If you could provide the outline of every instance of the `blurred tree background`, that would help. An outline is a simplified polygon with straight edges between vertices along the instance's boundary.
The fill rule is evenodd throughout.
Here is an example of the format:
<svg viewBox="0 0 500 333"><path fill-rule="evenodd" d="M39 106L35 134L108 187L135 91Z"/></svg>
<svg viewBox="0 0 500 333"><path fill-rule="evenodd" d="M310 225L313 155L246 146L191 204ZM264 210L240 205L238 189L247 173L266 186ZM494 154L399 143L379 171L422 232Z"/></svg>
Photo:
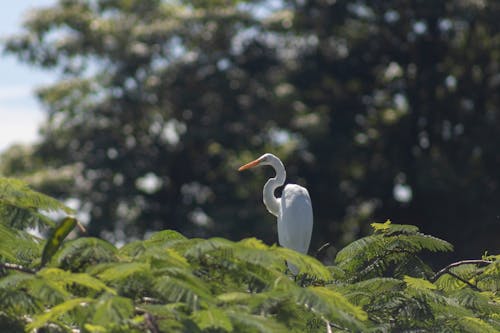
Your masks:
<svg viewBox="0 0 500 333"><path fill-rule="evenodd" d="M3 49L31 65L60 71L60 82L40 90L38 96L49 116L42 129L43 142L32 147L13 147L2 155L0 173L24 178L43 191L61 198L76 198L81 210L89 213L89 232L117 242L163 228L176 229L188 236L219 236L237 239L254 235L270 243L277 242L275 221L261 203L262 187L271 170L238 175L236 167L269 151L281 157L287 167L288 181L306 185L312 197L315 219L311 253L327 241L333 244L328 254L365 233L370 222L386 220L418 225L423 231L448 240L456 246L455 258L464 258L500 250L500 24L500 2L484 0L426 1L263 0L259 1L216 0L61 0L52 7L35 10L26 21L22 32L6 41Z"/></svg>

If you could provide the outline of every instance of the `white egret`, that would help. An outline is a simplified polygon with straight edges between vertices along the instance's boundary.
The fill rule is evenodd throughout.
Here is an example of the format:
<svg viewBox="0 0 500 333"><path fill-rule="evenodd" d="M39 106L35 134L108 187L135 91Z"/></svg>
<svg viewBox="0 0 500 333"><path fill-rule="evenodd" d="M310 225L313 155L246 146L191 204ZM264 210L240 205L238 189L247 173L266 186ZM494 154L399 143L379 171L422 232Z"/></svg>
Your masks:
<svg viewBox="0 0 500 333"><path fill-rule="evenodd" d="M285 183L286 176L286 172L283 164L279 158L272 154L266 153L257 159L242 166L237 170L241 171L258 166L269 165L273 167L276 173L275 177L269 179L265 184L263 188L263 201L268 211L277 217L278 240L281 246L292 249L301 253L307 254L309 248L313 225L313 215L311 201L308 191L304 187L294 184L287 184L283 189L281 198L276 198L274 191ZM289 265L291 272L297 275L297 270L293 265Z"/></svg>

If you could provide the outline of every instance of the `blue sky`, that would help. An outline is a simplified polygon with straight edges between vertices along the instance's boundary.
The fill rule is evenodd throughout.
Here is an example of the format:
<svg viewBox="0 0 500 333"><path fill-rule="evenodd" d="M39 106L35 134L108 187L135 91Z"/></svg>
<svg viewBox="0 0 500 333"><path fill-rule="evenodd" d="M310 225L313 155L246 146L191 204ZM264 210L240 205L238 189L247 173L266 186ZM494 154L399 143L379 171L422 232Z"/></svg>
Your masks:
<svg viewBox="0 0 500 333"><path fill-rule="evenodd" d="M44 114L34 95L36 88L54 81L56 77L54 72L44 71L19 62L15 57L0 54L0 152L10 145L19 142L26 143L36 141L38 128L44 118ZM3 2L0 12L0 38L20 32L23 19L30 9L55 3L55 0L18 0Z"/></svg>
<svg viewBox="0 0 500 333"><path fill-rule="evenodd" d="M14 143L27 143L34 142L38 136L38 129L45 116L41 106L34 97L36 88L56 81L56 73L39 69L19 62L15 57L5 55L0 52L0 153ZM49 6L53 4L58 0L17 0L13 1L3 1L0 13L0 39L22 31L23 18L27 16L28 12L34 8ZM281 0L272 0L270 7L280 6ZM266 15L266 11L261 9L261 16Z"/></svg>

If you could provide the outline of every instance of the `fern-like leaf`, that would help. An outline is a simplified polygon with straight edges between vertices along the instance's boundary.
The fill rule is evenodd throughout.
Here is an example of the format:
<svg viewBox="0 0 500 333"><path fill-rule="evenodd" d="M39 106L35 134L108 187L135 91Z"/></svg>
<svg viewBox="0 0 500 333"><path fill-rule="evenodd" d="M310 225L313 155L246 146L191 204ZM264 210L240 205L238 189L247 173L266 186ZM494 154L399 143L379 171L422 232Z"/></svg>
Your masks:
<svg viewBox="0 0 500 333"><path fill-rule="evenodd" d="M229 317L226 312L220 309L213 307L208 307L207 309L193 312L191 318L198 326L202 330L215 330L219 331L221 330L229 332L233 331L233 326Z"/></svg>
<svg viewBox="0 0 500 333"><path fill-rule="evenodd" d="M37 329L48 324L52 322L56 323L61 316L79 306L84 306L90 303L94 302L94 300L90 298L74 298L59 304L55 306L48 311L38 315L34 317L32 322L27 325L27 330L30 331Z"/></svg>
<svg viewBox="0 0 500 333"><path fill-rule="evenodd" d="M248 331L252 332L267 333L271 332L276 333L286 333L291 332L289 328L270 318L264 316L258 315L248 314L240 312L234 311L227 311L227 315L228 315L232 323L235 332L244 332Z"/></svg>
<svg viewBox="0 0 500 333"><path fill-rule="evenodd" d="M23 265L33 266L33 261L40 257L41 249L41 241L36 237L24 231L10 228L0 223L0 261L6 261Z"/></svg>
<svg viewBox="0 0 500 333"><path fill-rule="evenodd" d="M303 305L307 308L323 316L331 322L335 323L342 327L357 331L361 331L367 328L362 322L367 320L367 314L359 307L349 302L345 296L335 290L324 287L310 287L306 288L303 288L295 293L293 295L298 303Z"/></svg>
<svg viewBox="0 0 500 333"><path fill-rule="evenodd" d="M0 177L0 203L16 207L28 209L33 209L45 211L62 211L68 214L73 214L74 211L57 200L33 190L24 182L17 179Z"/></svg>
<svg viewBox="0 0 500 333"><path fill-rule="evenodd" d="M96 291L105 291L112 294L116 294L116 292L101 281L85 273L74 273L66 271L56 268L46 268L39 271L37 275L47 280L65 287L66 288L72 285L72 284L76 284Z"/></svg>
<svg viewBox="0 0 500 333"><path fill-rule="evenodd" d="M84 271L87 267L95 265L99 263L111 262L115 262L118 260L116 248L111 244L101 239L89 237L90 238L80 238L65 242L59 251L54 256L52 261L56 263L58 267L74 271Z"/></svg>
<svg viewBox="0 0 500 333"><path fill-rule="evenodd" d="M105 295L98 299L98 300L94 305L94 313L91 320L92 324L101 325L105 327L111 324L116 326L124 323L133 315L134 311L134 306L132 300L124 297Z"/></svg>
<svg viewBox="0 0 500 333"><path fill-rule="evenodd" d="M156 273L160 275L155 281L154 288L158 295L160 297L168 302L174 303L177 302L185 302L192 310L199 309L201 301L210 303L213 302L213 296L202 281L188 271L176 268L166 268Z"/></svg>

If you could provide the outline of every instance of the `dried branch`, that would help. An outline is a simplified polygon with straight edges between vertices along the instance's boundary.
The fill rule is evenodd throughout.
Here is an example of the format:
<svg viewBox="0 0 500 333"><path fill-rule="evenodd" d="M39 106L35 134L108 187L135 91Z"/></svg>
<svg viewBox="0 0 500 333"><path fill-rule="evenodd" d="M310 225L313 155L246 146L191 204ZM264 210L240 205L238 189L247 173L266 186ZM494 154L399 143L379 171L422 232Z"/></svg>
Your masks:
<svg viewBox="0 0 500 333"><path fill-rule="evenodd" d="M160 332L155 320L155 318L149 313L145 313L144 316L145 320L145 324L148 330L153 333L158 333Z"/></svg>
<svg viewBox="0 0 500 333"><path fill-rule="evenodd" d="M9 263L0 263L0 269L12 270L16 270L22 272L31 274L35 274L36 272L36 270L29 268L25 267L21 265Z"/></svg>
<svg viewBox="0 0 500 333"><path fill-rule="evenodd" d="M324 244L316 251L315 257L318 258L319 254L326 249L331 246L331 243L328 242Z"/></svg>
<svg viewBox="0 0 500 333"><path fill-rule="evenodd" d="M481 265L482 264L487 265L492 263L494 261L482 260L465 260L457 262L456 262L449 265L438 271L430 280L431 282L435 282L439 277L445 274L449 274L470 285L471 284L467 282L457 276L457 275L450 271L452 268L457 267L462 265L473 264Z"/></svg>
<svg viewBox="0 0 500 333"><path fill-rule="evenodd" d="M161 300L154 298L150 297L146 297L146 296L141 298L141 301L148 304L160 304L161 302Z"/></svg>

